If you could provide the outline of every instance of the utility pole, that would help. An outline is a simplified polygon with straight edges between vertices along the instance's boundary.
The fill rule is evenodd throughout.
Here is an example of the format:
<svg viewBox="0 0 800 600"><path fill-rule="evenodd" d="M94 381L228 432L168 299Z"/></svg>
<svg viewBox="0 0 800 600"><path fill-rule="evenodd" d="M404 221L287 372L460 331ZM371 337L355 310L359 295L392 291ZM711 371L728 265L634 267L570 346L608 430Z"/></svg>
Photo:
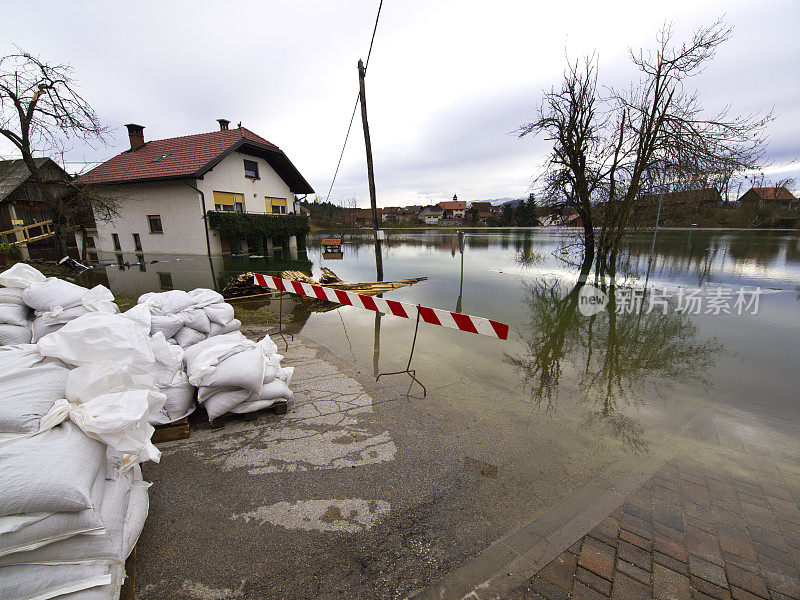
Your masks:
<svg viewBox="0 0 800 600"><path fill-rule="evenodd" d="M376 189L375 185L371 143L367 114L365 91L365 68L362 60L358 61L360 98L361 112L365 143L369 187L371 207L376 258L377 278L379 281L383 281L383 271L381 245L378 235L378 224L379 226L376 198Z"/></svg>

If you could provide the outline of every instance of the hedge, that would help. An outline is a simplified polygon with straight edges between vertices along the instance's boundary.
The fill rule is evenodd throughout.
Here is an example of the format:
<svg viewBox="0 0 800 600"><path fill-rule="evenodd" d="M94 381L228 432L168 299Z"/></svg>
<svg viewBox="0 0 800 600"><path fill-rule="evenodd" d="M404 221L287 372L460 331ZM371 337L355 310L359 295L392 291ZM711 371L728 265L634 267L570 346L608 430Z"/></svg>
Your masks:
<svg viewBox="0 0 800 600"><path fill-rule="evenodd" d="M290 214L284 215L253 214L230 212L211 211L207 213L209 226L226 237L230 244L232 249L240 247L241 241L247 240L252 248L257 251L263 251L263 239L268 238L280 241L285 248L285 241L292 236L296 236L299 248L305 248L305 237L309 231L309 219L305 216Z"/></svg>

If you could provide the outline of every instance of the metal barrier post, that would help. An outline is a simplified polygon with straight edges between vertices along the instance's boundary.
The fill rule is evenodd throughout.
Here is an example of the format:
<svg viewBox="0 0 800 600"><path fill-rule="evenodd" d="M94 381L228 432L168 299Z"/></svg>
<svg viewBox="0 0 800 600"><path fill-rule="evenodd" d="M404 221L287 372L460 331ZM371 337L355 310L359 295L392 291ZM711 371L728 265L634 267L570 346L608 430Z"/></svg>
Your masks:
<svg viewBox="0 0 800 600"><path fill-rule="evenodd" d="M423 390L423 398L426 397L427 391L425 386L416 378L414 369L409 369L413 358L418 331L420 317L420 313L419 311L420 305L417 305L417 314L415 327L411 350L406 369L401 371L395 372L379 373L376 378L376 382L381 376L388 375L408 374L414 382L420 385Z"/></svg>

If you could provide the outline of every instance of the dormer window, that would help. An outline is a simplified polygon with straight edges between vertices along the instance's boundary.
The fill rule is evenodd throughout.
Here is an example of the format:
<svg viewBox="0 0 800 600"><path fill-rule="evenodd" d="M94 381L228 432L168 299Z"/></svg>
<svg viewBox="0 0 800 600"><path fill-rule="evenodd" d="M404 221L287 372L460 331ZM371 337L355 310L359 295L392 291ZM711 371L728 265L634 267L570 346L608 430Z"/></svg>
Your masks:
<svg viewBox="0 0 800 600"><path fill-rule="evenodd" d="M169 157L169 153L163 153L165 154L161 154L159 157L149 162L153 163L157 163L163 161L168 155Z"/></svg>
<svg viewBox="0 0 800 600"><path fill-rule="evenodd" d="M258 163L254 161L244 160L244 165L245 177L251 179L259 179L258 170Z"/></svg>

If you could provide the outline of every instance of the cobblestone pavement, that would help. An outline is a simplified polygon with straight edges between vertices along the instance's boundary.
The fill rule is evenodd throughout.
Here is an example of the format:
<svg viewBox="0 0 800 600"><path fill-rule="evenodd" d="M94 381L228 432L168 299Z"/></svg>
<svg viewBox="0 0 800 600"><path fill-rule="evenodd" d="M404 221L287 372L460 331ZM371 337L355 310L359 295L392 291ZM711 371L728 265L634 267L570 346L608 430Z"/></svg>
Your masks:
<svg viewBox="0 0 800 600"><path fill-rule="evenodd" d="M524 584L505 597L509 600L535 599L560 600L568 599L699 599L771 600L800 599L800 483L796 472L786 473L777 469L754 476L735 469L713 468L678 460L666 464L646 483L628 497L623 505Z"/></svg>

